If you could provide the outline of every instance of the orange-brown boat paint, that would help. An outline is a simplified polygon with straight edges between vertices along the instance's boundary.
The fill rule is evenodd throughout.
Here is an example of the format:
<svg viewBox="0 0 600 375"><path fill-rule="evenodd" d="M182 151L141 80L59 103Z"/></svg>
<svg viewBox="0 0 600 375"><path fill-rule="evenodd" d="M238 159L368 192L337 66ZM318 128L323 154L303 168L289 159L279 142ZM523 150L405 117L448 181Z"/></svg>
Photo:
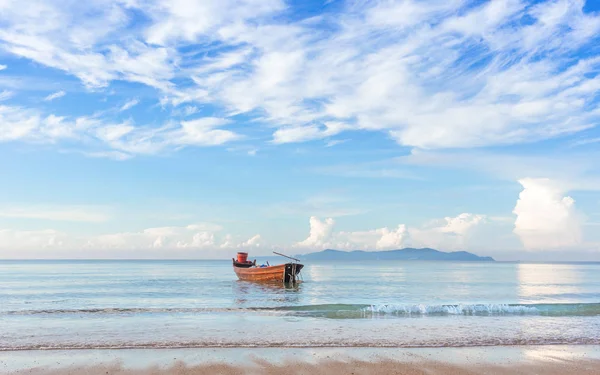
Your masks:
<svg viewBox="0 0 600 375"><path fill-rule="evenodd" d="M235 272L240 280L251 281L269 281L292 282L296 282L295 277L293 281L291 272L293 273L293 276L297 276L297 275L303 267L301 264L289 263L280 265L264 267L257 267L245 268L233 266ZM288 275L286 281L286 266L288 269Z"/></svg>

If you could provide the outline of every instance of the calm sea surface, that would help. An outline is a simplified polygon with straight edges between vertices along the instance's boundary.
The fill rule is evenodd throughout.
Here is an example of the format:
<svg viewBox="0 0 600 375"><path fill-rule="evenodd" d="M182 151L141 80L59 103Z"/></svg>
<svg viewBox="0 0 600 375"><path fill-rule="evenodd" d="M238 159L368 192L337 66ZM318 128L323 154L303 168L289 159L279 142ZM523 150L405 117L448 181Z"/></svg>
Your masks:
<svg viewBox="0 0 600 375"><path fill-rule="evenodd" d="M396 347L555 344L600 344L600 263L562 264L483 263L395 261L349 262L309 262L302 271L304 282L293 288L276 285L262 285L236 280L230 261L0 261L0 350L66 348L109 348L249 346L392 346Z"/></svg>

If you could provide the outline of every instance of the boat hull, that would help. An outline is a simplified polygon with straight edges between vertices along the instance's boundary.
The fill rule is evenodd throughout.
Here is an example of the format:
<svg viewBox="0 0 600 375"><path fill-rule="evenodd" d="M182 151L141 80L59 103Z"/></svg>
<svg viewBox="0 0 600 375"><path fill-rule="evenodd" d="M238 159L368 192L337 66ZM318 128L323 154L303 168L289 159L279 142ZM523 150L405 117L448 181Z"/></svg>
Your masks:
<svg viewBox="0 0 600 375"><path fill-rule="evenodd" d="M265 282L297 282L297 277L303 267L303 264L291 263L290 263L280 265L264 267L259 267L245 268L233 266L235 272L239 280Z"/></svg>

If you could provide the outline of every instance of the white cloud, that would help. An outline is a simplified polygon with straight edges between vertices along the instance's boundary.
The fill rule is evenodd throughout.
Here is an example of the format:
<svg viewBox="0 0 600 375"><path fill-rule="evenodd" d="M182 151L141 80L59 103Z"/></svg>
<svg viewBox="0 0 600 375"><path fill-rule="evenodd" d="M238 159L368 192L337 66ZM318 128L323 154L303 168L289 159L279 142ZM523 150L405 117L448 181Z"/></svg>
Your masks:
<svg viewBox="0 0 600 375"><path fill-rule="evenodd" d="M309 35L310 25L288 25L280 28L276 44L259 30L242 28L234 35L245 42L254 45L256 53L249 57L247 66L234 69L214 83L207 77L196 82L219 101L239 112L263 111L276 128L273 137L275 143L303 142L326 137L325 122L333 120L347 122L348 128L387 132L401 144L426 148L479 146L526 142L578 131L594 126L599 114L592 109L589 93L597 90L599 81L586 74L598 68L599 60L592 58L574 64L567 54L582 44L564 45L559 49L545 50L537 45L519 55L514 48L525 48L528 28L516 26L515 20L530 18L542 29L547 28L543 16L518 1L497 1L478 7L465 9L462 1L451 2L403 2L369 3L357 12L339 15L341 25L336 32ZM574 19L584 19L594 25L598 17L583 14L580 6L571 4L569 16L558 22L570 25ZM580 40L591 44L594 34L587 32ZM252 98L243 95L251 86L254 94ZM543 38L553 39L556 35L550 34ZM264 26L264 33L273 28Z"/></svg>
<svg viewBox="0 0 600 375"><path fill-rule="evenodd" d="M125 111L137 105L140 101L137 99L133 99L126 102L122 107L121 105L120 111Z"/></svg>
<svg viewBox="0 0 600 375"><path fill-rule="evenodd" d="M468 247L470 238L473 232L477 227L486 222L486 216L477 214L467 213L463 213L455 217L446 217L441 220L436 220L421 228L410 228L409 231L411 240L414 246L451 250L463 250Z"/></svg>
<svg viewBox="0 0 600 375"><path fill-rule="evenodd" d="M27 7L22 7L18 2L10 0L0 4L0 20L4 23L0 38L8 52L75 75L86 85L92 88L107 86L111 81L120 79L148 85L163 91L170 91L173 86L169 81L174 77L180 58L174 46L193 43L202 38L210 43L208 36L212 36L225 25L243 23L285 8L279 0L250 0L234 1L210 0L192 3L185 1L164 2L160 0L139 1L102 1L94 0L83 3L70 0L57 4L36 0L29 1ZM139 27L131 13L137 13L149 20L147 27Z"/></svg>
<svg viewBox="0 0 600 375"><path fill-rule="evenodd" d="M204 118L181 122L181 129L172 134L173 142L184 145L218 145L239 139L239 135L231 131L219 129L215 129L231 122L225 119L212 117L206 117Z"/></svg>
<svg viewBox="0 0 600 375"><path fill-rule="evenodd" d="M313 126L307 126L291 127L279 129L273 134L274 139L274 143L283 143L302 142L310 140L322 138L326 137L319 128L318 126L311 125Z"/></svg>
<svg viewBox="0 0 600 375"><path fill-rule="evenodd" d="M85 222L96 223L104 222L109 220L110 216L106 209L101 207L87 206L27 206L25 207L0 207L0 217L9 218L16 218L33 219L53 221Z"/></svg>
<svg viewBox="0 0 600 375"><path fill-rule="evenodd" d="M600 59L594 54L571 58L595 43L600 29L600 14L583 11L583 0L560 0L533 4L518 0L501 0L483 3L459 1L406 1L358 2L332 15L291 21L285 16L292 6L278 0L143 1L99 1L54 3L40 0L29 1L27 8L14 0L2 2L0 12L2 48L10 53L71 74L91 88L104 87L119 79L156 88L163 104L191 102L213 105L228 116L245 113L273 127L273 143L303 142L324 138L350 130L383 132L402 145L426 148L487 146L528 142L574 133L595 126L600 118L594 101L600 86L600 78L594 74L600 66ZM149 22L140 25L132 14L137 14ZM190 45L195 45L195 53L182 52ZM213 134L210 143L226 134Z"/></svg>
<svg viewBox="0 0 600 375"><path fill-rule="evenodd" d="M246 240L242 240L236 239L236 237L230 234L226 234L223 238L220 243L219 248L224 249L228 249L232 250L236 249L243 250L253 250L257 251L265 248L265 242L261 235L257 234L251 237Z"/></svg>
<svg viewBox="0 0 600 375"><path fill-rule="evenodd" d="M120 124L108 125L101 127L97 128L95 131L97 137L108 142L114 142L131 133L136 129L129 122L125 122Z"/></svg>
<svg viewBox="0 0 600 375"><path fill-rule="evenodd" d="M94 235L75 235L51 229L45 230L28 230L0 229L0 257L102 257L187 257L191 256L229 258L230 253L244 248L255 253L263 253L271 247L262 235L257 234L245 240L224 231L224 227L210 223L196 223L191 225L154 227L141 230ZM302 252L321 250L327 248L346 250L389 250L410 247L428 247L445 251L464 250L477 252L495 248L500 255L508 250L517 250L519 246L507 248L489 243L512 234L508 225L504 224L507 219L467 213L463 213L457 216L434 220L422 226L407 226L403 224L391 227L354 231L335 231L335 221L331 218L322 220L314 216L310 218L310 233L306 239L291 246ZM548 181L523 182L527 194L522 194L515 210L518 216L515 229L527 248L537 250L554 249L571 249L580 244L578 236L579 227L578 216L568 198L556 193L554 185L548 185ZM96 223L106 220L101 214L70 210L13 210L1 210L0 217L15 218L33 218L42 220L77 221ZM597 244L587 243L584 250L597 251ZM496 232L501 226L507 230L505 234ZM276 247L290 246L289 242ZM490 222L492 227L483 226Z"/></svg>
<svg viewBox="0 0 600 375"><path fill-rule="evenodd" d="M226 234L228 235L225 235L219 247L225 249L231 248L235 247L235 245L233 237L231 234Z"/></svg>
<svg viewBox="0 0 600 375"><path fill-rule="evenodd" d="M0 64L0 71L7 69L7 65L4 65Z"/></svg>
<svg viewBox="0 0 600 375"><path fill-rule="evenodd" d="M195 114L199 112L200 110L198 107L194 106L184 106L181 110L175 111L176 114L180 114L187 117Z"/></svg>
<svg viewBox="0 0 600 375"><path fill-rule="evenodd" d="M0 253L3 257L16 258L23 256L22 250L40 249L44 251L48 251L53 249L62 247L66 245L67 235L63 233L53 230L22 230L0 229L0 251L5 250Z"/></svg>
<svg viewBox="0 0 600 375"><path fill-rule="evenodd" d="M56 92L51 94L47 96L42 100L46 101L52 101L56 99L60 98L66 95L66 92L61 90L61 91Z"/></svg>
<svg viewBox="0 0 600 375"><path fill-rule="evenodd" d="M14 93L12 91L4 90L1 92L0 93L0 101L4 101L9 99L14 96Z"/></svg>
<svg viewBox="0 0 600 375"><path fill-rule="evenodd" d="M350 129L352 127L340 122L325 122L323 129L317 125L301 126L294 126L278 129L273 135L273 142L279 144L301 142L324 138L338 134L346 129Z"/></svg>
<svg viewBox="0 0 600 375"><path fill-rule="evenodd" d="M403 223L394 228L386 227L363 231L354 231L350 232L344 231L334 232L335 221L331 218L322 221L316 217L310 217L310 233L308 238L295 244L296 247L310 250L332 248L346 250L384 250L397 249L410 246L417 247L430 247L443 250L463 250L468 244L471 235L476 227L486 222L486 216L464 213L454 217L447 217L441 220L436 220L423 227L408 227Z"/></svg>
<svg viewBox="0 0 600 375"><path fill-rule="evenodd" d="M147 41L152 44L166 45L180 41L187 42L195 42L201 37L216 31L225 24L230 24L234 25L275 11L284 9L284 3L279 0L243 0L239 1L229 0L208 0L199 2L183 2L179 1L169 2L155 2L145 9L155 22L146 32Z"/></svg>
<svg viewBox="0 0 600 375"><path fill-rule="evenodd" d="M326 147L332 147L339 144L342 144L348 141L348 139L343 139L339 140L331 140L327 142L326 143Z"/></svg>
<svg viewBox="0 0 600 375"><path fill-rule="evenodd" d="M103 151L101 152L84 152L84 156L85 155L92 158L104 158L111 159L119 161L129 160L132 156L132 155L125 153L117 151Z"/></svg>
<svg viewBox="0 0 600 375"><path fill-rule="evenodd" d="M256 248L261 246L261 236L258 234L257 234L241 244L240 247L243 248Z"/></svg>
<svg viewBox="0 0 600 375"><path fill-rule="evenodd" d="M409 235L406 227L404 224L400 224L396 230L390 230L387 228L381 228L381 238L377 241L376 246L377 249L397 249L405 246L405 244Z"/></svg>
<svg viewBox="0 0 600 375"><path fill-rule="evenodd" d="M231 122L223 118L208 117L177 123L168 123L160 127L137 126L132 122L112 123L103 121L93 117L80 117L75 119L50 115L45 117L38 111L21 107L0 105L0 141L12 141L19 140L34 143L55 143L66 139L78 141L89 146L96 146L99 150L87 150L82 153L92 157L107 157L119 160L123 160L138 154L153 154L167 150L171 150L185 146L214 146L240 139L240 135L232 131L219 129Z"/></svg>
<svg viewBox="0 0 600 375"><path fill-rule="evenodd" d="M600 143L600 137L596 137L594 138L582 139L574 142L573 141L572 146L582 146L591 144Z"/></svg>
<svg viewBox="0 0 600 375"><path fill-rule="evenodd" d="M575 207L575 201L570 197L565 195L564 187L555 181L547 179L537 179L527 178L519 180L523 188L513 212L516 216L514 233L518 235L527 250L546 250L570 248L581 244L582 240L582 217Z"/></svg>
<svg viewBox="0 0 600 375"><path fill-rule="evenodd" d="M308 237L304 240L296 244L301 247L317 248L329 246L329 241L332 234L335 222L333 218L328 218L323 221L316 217L312 216L309 221L310 225L310 232Z"/></svg>
<svg viewBox="0 0 600 375"><path fill-rule="evenodd" d="M139 232L127 232L93 236L85 239L85 248L97 250L108 249L140 250L157 249L211 249L215 247L215 234L223 229L220 226L208 223L199 223L181 227L163 227L149 228Z"/></svg>
<svg viewBox="0 0 600 375"><path fill-rule="evenodd" d="M440 228L442 233L451 233L463 236L469 232L473 227L479 224L485 220L485 216L481 215L476 215L467 213L463 213L455 217L445 217L446 225Z"/></svg>
<svg viewBox="0 0 600 375"><path fill-rule="evenodd" d="M193 256L223 258L231 256L228 250L249 249L259 252L265 246L262 237L257 234L244 241L237 240L230 234L219 235L223 230L222 226L211 223L196 223L184 226L169 226L148 228L138 231L120 232L96 235L76 235L51 229L45 230L28 230L0 229L0 258L51 258L55 257L98 258L112 257L121 258L132 257L136 258L157 257L168 258L173 255L179 257ZM22 216L10 214L4 217L33 217L46 220L86 221L95 223L104 218L88 216L81 217L82 213L74 214L70 212L56 213L44 213Z"/></svg>
<svg viewBox="0 0 600 375"><path fill-rule="evenodd" d="M6 50L11 53L66 72L76 76L88 87L104 87L112 80L121 79L161 88L168 87L167 80L172 77L172 57L167 49L147 46L127 32L126 27L130 22L128 11L134 9L135 2L114 1L112 4L95 0L83 3L70 0L60 3L50 3L40 0L31 0L25 8L15 1L6 1L2 3L1 19L3 23L3 29L0 36Z"/></svg>
<svg viewBox="0 0 600 375"><path fill-rule="evenodd" d="M383 250L399 249L408 246L409 234L406 225L400 224L396 229L390 229L386 227L367 231L343 232L339 232L335 234L336 242L336 248L342 249Z"/></svg>
<svg viewBox="0 0 600 375"><path fill-rule="evenodd" d="M33 141L51 142L55 140L73 137L76 129L76 124L67 122L64 118L52 115L43 117L38 111L26 109L20 107L6 106L0 105L0 141L28 140Z"/></svg>

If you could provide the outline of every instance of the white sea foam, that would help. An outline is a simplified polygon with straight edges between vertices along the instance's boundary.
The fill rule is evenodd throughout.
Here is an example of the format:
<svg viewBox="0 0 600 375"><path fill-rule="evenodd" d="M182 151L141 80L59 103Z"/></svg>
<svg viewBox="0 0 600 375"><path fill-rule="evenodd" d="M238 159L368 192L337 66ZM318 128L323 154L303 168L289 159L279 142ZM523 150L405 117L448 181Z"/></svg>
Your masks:
<svg viewBox="0 0 600 375"><path fill-rule="evenodd" d="M370 305L364 309L367 312L386 314L409 315L491 315L514 314L537 314L539 311L535 306L499 304L469 304L447 305L427 305L419 304L409 305L387 304Z"/></svg>

